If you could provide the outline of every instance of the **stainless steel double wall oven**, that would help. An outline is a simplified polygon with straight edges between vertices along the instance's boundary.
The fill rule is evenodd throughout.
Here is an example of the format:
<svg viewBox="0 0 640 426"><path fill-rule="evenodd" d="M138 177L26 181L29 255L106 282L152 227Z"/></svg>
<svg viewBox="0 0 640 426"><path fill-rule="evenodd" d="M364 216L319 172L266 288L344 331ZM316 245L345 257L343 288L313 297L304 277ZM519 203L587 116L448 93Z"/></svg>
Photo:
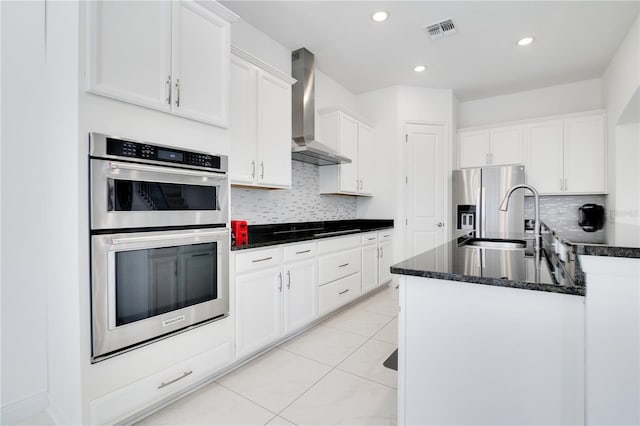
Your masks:
<svg viewBox="0 0 640 426"><path fill-rule="evenodd" d="M166 336L226 316L229 309L228 257L229 252L228 205L228 157L167 147L92 132L89 136L91 272L92 357L95 362Z"/></svg>

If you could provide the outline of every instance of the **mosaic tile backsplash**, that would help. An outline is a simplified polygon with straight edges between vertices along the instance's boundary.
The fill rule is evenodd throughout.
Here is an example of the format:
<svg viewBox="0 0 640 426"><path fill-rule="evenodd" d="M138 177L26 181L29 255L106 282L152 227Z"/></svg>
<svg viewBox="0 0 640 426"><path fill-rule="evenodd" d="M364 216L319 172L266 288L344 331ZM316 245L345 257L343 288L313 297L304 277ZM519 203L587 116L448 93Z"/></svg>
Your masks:
<svg viewBox="0 0 640 426"><path fill-rule="evenodd" d="M356 197L335 195L319 195L319 166L292 160L292 188L288 190L272 190L237 188L231 187L231 219L236 220L247 220L249 225L313 221L355 219L357 214Z"/></svg>
<svg viewBox="0 0 640 426"><path fill-rule="evenodd" d="M579 215L578 209L583 205L590 203L602 205L606 209L606 195L568 195L566 196L540 196L540 212L541 220L551 228L555 230L560 236L574 242L593 243L605 243L606 239L606 219L604 229L594 232L586 232L578 225ZM524 219L534 219L534 198L526 195L524 203Z"/></svg>

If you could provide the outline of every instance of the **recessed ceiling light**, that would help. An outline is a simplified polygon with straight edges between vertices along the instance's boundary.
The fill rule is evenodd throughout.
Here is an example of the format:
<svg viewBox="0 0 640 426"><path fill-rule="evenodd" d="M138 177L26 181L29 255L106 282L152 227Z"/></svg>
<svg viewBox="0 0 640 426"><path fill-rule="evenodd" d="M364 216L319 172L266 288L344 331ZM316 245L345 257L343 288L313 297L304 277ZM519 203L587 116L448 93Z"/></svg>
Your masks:
<svg viewBox="0 0 640 426"><path fill-rule="evenodd" d="M519 40L517 43L520 46L526 46L534 42L534 37L528 36Z"/></svg>
<svg viewBox="0 0 640 426"><path fill-rule="evenodd" d="M372 15L372 19L377 22L381 22L385 21L388 17L388 13L385 11L378 11Z"/></svg>
<svg viewBox="0 0 640 426"><path fill-rule="evenodd" d="M414 67L414 71L417 72L422 72L426 70L426 66L422 65L417 65L419 66Z"/></svg>

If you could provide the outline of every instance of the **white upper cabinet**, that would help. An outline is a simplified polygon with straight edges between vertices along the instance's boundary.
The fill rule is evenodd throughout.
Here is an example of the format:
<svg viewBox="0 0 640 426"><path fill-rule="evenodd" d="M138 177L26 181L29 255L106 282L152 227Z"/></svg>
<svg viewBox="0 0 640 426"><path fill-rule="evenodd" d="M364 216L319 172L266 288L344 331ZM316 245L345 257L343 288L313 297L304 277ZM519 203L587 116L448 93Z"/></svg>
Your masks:
<svg viewBox="0 0 640 426"><path fill-rule="evenodd" d="M173 2L173 82L175 98L173 104L173 111L182 116L224 127L228 126L229 72L230 50L230 28L229 23L203 7L193 2Z"/></svg>
<svg viewBox="0 0 640 426"><path fill-rule="evenodd" d="M321 126L322 132L321 141L353 161L352 162L338 165L324 166L320 167L320 193L358 195L373 195L372 181L374 154L375 150L372 128L349 113L334 109L329 109L321 113Z"/></svg>
<svg viewBox="0 0 640 426"><path fill-rule="evenodd" d="M87 21L87 90L94 93L164 111L169 111L171 63L171 16L172 8L170 2L125 2L93 1L87 3L88 16Z"/></svg>
<svg viewBox="0 0 640 426"><path fill-rule="evenodd" d="M533 124L526 126L525 132L527 143L527 160L525 166L526 182L537 189L539 193L549 194L561 192L563 185L563 162L564 158L563 151L563 124L562 120L552 120Z"/></svg>
<svg viewBox="0 0 640 426"><path fill-rule="evenodd" d="M595 115L568 119L564 121L564 191L574 193L606 193L606 153L605 119L603 115Z"/></svg>
<svg viewBox="0 0 640 426"><path fill-rule="evenodd" d="M295 80L246 53L234 47L231 63L230 136L231 141L230 170L231 183L237 185L271 188L287 188L291 186L291 85Z"/></svg>
<svg viewBox="0 0 640 426"><path fill-rule="evenodd" d="M525 128L527 151L525 170L527 182L538 190L542 194L586 194L590 193L601 194L606 193L606 150L605 119L603 113L596 113L549 121L526 124Z"/></svg>
<svg viewBox="0 0 640 426"><path fill-rule="evenodd" d="M481 167L487 165L489 141L489 131L465 132L458 132L458 148L459 168L475 167Z"/></svg>
<svg viewBox="0 0 640 426"><path fill-rule="evenodd" d="M460 168L492 166L515 164L521 164L523 161L523 156L522 127L505 127L485 130L471 131L462 131L458 133L458 155Z"/></svg>
<svg viewBox="0 0 640 426"><path fill-rule="evenodd" d="M235 15L216 3L198 3L190 1L168 2L127 2L93 1L87 3L87 91L100 95L158 110L222 127L228 127L228 99L230 48L230 22L237 19Z"/></svg>
<svg viewBox="0 0 640 426"><path fill-rule="evenodd" d="M373 129L359 122L358 133L358 166L359 184L358 193L361 195L373 195L374 163L374 152L375 154L374 146Z"/></svg>

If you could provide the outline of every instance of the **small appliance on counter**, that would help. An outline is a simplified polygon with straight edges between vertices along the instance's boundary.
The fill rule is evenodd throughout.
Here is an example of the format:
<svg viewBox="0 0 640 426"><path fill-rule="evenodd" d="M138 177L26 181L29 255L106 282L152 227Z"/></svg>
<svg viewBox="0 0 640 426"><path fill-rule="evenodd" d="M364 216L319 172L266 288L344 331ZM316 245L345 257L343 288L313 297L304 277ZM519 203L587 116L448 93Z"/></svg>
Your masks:
<svg viewBox="0 0 640 426"><path fill-rule="evenodd" d="M602 229L604 224L604 210L603 206L596 204L585 204L579 208L579 220L578 224L582 227L584 231L589 232L594 232Z"/></svg>
<svg viewBox="0 0 640 426"><path fill-rule="evenodd" d="M240 246L248 244L248 228L247 221L243 220L231 220L232 242L232 246Z"/></svg>

